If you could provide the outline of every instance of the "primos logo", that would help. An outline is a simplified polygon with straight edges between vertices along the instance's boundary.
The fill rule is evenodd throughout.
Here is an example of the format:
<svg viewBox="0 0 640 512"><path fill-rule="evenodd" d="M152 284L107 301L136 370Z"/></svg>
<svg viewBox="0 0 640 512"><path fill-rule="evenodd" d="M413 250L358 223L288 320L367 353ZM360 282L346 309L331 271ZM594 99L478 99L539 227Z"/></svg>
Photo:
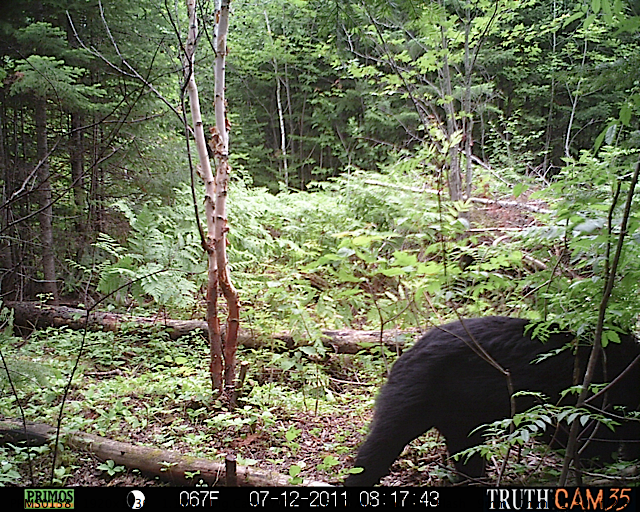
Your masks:
<svg viewBox="0 0 640 512"><path fill-rule="evenodd" d="M74 509L74 490L68 489L24 489L24 509Z"/></svg>

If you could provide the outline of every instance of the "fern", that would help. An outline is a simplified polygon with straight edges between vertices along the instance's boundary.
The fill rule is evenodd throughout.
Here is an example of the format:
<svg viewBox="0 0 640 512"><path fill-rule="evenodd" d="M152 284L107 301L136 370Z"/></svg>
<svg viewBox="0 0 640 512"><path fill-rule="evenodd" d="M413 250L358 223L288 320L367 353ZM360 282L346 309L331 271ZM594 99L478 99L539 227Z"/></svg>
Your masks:
<svg viewBox="0 0 640 512"><path fill-rule="evenodd" d="M15 388L19 389L31 383L33 383L40 387L48 386L50 377L56 373L51 367L19 357L15 356L15 350L12 345L16 340L11 334L13 323L13 312L2 306L2 302L0 299L0 321L3 330L0 333L0 350L3 356L0 362L0 391L4 393L10 388L9 383L9 376Z"/></svg>
<svg viewBox="0 0 640 512"><path fill-rule="evenodd" d="M136 213L122 200L113 205L122 212L130 223L131 230L125 247L102 233L95 245L103 251L108 260L100 266L100 278L97 290L107 295L121 289L116 295L115 300L121 300L125 295L141 304L150 300L160 305L176 308L188 308L193 306L198 288L203 284L205 265L196 230L191 220L193 216L187 201L181 201L175 206L145 205ZM184 199L184 193L177 195Z"/></svg>
<svg viewBox="0 0 640 512"><path fill-rule="evenodd" d="M42 387L48 387L50 378L56 374L53 369L45 365L31 361L15 358L10 358L7 362L7 368L0 364L0 390L4 393L8 392L9 386L8 374L14 386L19 389L30 383Z"/></svg>

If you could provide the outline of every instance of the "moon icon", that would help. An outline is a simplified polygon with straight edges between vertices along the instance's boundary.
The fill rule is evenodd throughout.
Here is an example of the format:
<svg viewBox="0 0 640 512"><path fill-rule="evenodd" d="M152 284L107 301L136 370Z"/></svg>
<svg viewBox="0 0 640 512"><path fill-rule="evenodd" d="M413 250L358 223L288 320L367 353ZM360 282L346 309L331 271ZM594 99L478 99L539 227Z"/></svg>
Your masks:
<svg viewBox="0 0 640 512"><path fill-rule="evenodd" d="M127 496L127 503L130 508L135 510L142 509L144 505L145 500L145 496L140 490L134 490L129 492Z"/></svg>

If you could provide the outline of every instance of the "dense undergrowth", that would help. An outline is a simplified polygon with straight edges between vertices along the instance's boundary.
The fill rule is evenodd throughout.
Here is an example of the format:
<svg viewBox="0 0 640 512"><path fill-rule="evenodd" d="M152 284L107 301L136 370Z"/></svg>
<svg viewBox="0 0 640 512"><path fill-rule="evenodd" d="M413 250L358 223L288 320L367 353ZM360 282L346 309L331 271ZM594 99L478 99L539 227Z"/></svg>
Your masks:
<svg viewBox="0 0 640 512"><path fill-rule="evenodd" d="M425 330L430 325L461 316L497 314L555 321L590 339L617 236L632 162L628 154L606 149L597 158L587 153L564 169L560 181L543 190L517 186L518 201L553 209L553 214L535 214L519 208L445 203L430 192L413 187L426 179L404 160L380 175L355 171L331 182L313 185L308 192L271 194L236 182L231 192L230 264L233 278L242 295L242 324L265 336L288 329L297 343L291 349L272 341L257 349L240 349L239 358L250 366L238 409L229 410L210 393L207 346L199 333L172 342L163 332L141 332L132 326L115 333L88 333L63 414L63 427L216 459L232 449L241 464L257 465L289 474L294 484L305 478L339 482L348 470L357 444L366 431L376 391L397 353L377 346L365 347L358 355L333 355L320 341L321 328L347 327L377 330L391 328ZM83 299L88 302L119 289L101 306L151 314L161 308L174 317L202 318L205 269L192 216L191 191L178 189L172 205L135 208L121 200L116 205L131 226L128 235L119 240L104 235L96 245L99 264L85 270L83 288L97 291ZM8 310L0 345L15 388L1 372L0 416L20 417L19 404L28 420L56 424L64 389L85 334L62 329L39 330L24 339L13 336ZM604 343L616 341L619 330L633 331L639 309L639 210L634 206L606 319ZM64 449L53 474L49 470L51 447L32 449L37 466L31 482L26 448L8 445L1 448L0 485L15 485L74 482L80 466L78 456ZM449 480L442 443L432 433L416 441L395 467L416 478L396 482L440 484ZM506 480L520 485L553 480L557 470L553 463L531 464L542 456L526 436L494 442L486 455L500 458L510 442L526 446L519 462L510 465ZM514 190L485 178L484 196L509 198ZM119 478L126 469L107 463L93 465L101 479Z"/></svg>

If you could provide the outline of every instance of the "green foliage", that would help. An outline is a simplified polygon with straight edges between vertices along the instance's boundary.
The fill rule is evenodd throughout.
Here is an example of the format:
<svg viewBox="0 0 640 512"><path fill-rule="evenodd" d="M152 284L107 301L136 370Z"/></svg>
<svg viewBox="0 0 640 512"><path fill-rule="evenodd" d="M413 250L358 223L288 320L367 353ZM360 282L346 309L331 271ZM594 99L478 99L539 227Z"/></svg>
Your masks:
<svg viewBox="0 0 640 512"><path fill-rule="evenodd" d="M112 477L118 474L118 473L126 471L126 469L124 466L116 465L113 460L108 460L103 463L97 466L97 470L98 469L104 472L109 476Z"/></svg>
<svg viewBox="0 0 640 512"><path fill-rule="evenodd" d="M336 243L331 234L334 230L343 228L357 221L339 195L304 192L289 193L285 191L275 195L263 189L248 188L242 183L234 183L230 193L234 198L230 205L229 220L233 227L229 234L230 245L229 249L232 268L241 271L269 261L274 261L300 265L312 260ZM327 227L327 219L331 219L332 225Z"/></svg>
<svg viewBox="0 0 640 512"><path fill-rule="evenodd" d="M68 467L60 465L54 469L54 476L52 480L55 485L60 486L64 486L66 482L74 473L80 466L75 465Z"/></svg>
<svg viewBox="0 0 640 512"><path fill-rule="evenodd" d="M50 451L49 446L29 447L16 446L11 444L0 447L0 482L0 487L19 485L25 483L23 473L21 470L25 464L32 463L35 458L40 456L47 455ZM60 479L57 479L56 484L61 484Z"/></svg>
<svg viewBox="0 0 640 512"><path fill-rule="evenodd" d="M293 441L298 437L301 432L301 430L291 426L284 435L286 440L284 444L291 450L292 454L296 455L296 453L300 447L299 443ZM296 475L291 475L294 476Z"/></svg>
<svg viewBox="0 0 640 512"><path fill-rule="evenodd" d="M97 86L88 87L78 83L80 77L84 74L84 70L64 65L63 61L50 57L33 55L16 65L16 72L22 76L12 87L11 92L15 94L30 92L41 98L54 97L65 104L69 109L78 109L89 110L92 105L90 98L104 96L104 92Z"/></svg>
<svg viewBox="0 0 640 512"><path fill-rule="evenodd" d="M105 96L105 92L99 84L85 85L81 78L88 73L87 69L64 64L67 61L88 62L87 54L80 50L70 50L62 29L45 22L36 22L16 32L17 41L24 49L24 54L31 54L25 58L16 61L15 71L18 78L11 88L11 94L31 93L42 98L52 98L71 110L92 110L97 99Z"/></svg>
<svg viewBox="0 0 640 512"><path fill-rule="evenodd" d="M101 234L96 244L107 256L107 260L101 265L98 291L106 294L117 293L116 298L125 296L129 292L141 305L148 296L159 304L177 308L187 309L194 304L198 288L203 282L204 263L197 233L190 218L189 205L183 192L182 201L175 206L167 207L145 205L136 213L123 201L113 204L123 212L132 227L125 248L106 234Z"/></svg>
<svg viewBox="0 0 640 512"><path fill-rule="evenodd" d="M548 226L528 229L522 237L527 247L536 247L540 253L555 245L562 245L565 249L546 269L529 276L526 280L538 290L537 299L560 325L572 327L578 334L593 332L596 314L601 302L606 281L620 233L621 218L628 189L628 178L637 159L637 152L604 148L597 157L586 151L576 160L571 160L562 172L562 180L550 187L549 191L557 197L557 209ZM638 240L638 207L634 202L617 271L618 277L609 302L605 326L612 334L605 334L604 343L619 329L629 332L634 328L637 312L640 307L638 289L640 277L637 261L640 256ZM573 272L554 272L558 268L563 268L569 264Z"/></svg>
<svg viewBox="0 0 640 512"><path fill-rule="evenodd" d="M350 84L345 88L331 62L335 54L326 6L319 7L308 1L288 2L273 0L261 4L240 0L235 5L229 35L229 43L233 50L229 56L229 65L235 72L227 74L227 90L234 129L232 163L241 172L250 172L253 184L277 192L281 185L303 189L308 182L337 174L349 163L376 165L372 155L379 156L383 151L368 151L375 145L364 143L348 125L359 122L364 114L358 102L358 96ZM284 156L281 150L280 114L276 97L279 83L282 90L281 101L287 156L287 176L284 169ZM251 118L251 123L242 122ZM354 151L356 146L363 150Z"/></svg>
<svg viewBox="0 0 640 512"><path fill-rule="evenodd" d="M363 415L395 352L372 343L355 356L336 360L322 342L322 327L425 327L428 318L499 313L549 319L589 339L621 224L622 206L639 145L638 18L624 3L599 0L584 2L368 2L361 4L308 0L236 1L232 17L227 91L232 131L228 253L232 277L241 294L243 323L259 335L288 330L294 345L273 341L266 348L241 352L253 364L248 397L232 412L210 397L205 344L200 334L171 343L164 333L124 325L120 333L87 333L79 377L71 388L67 426L112 435L145 434L144 441L216 456L219 443L243 442L264 429L275 463L298 484L309 468L332 474L353 446L344 440L365 432L364 421L332 443L308 466L298 460L309 434L289 414ZM63 264L65 291L71 299L100 292L118 305L167 306L177 315L201 314L206 263L194 217L181 125L149 91L149 83L173 106L179 106L178 43L162 3L117 1L102 6L113 42L93 4L44 3L35 14L31 2L7 5L0 59L3 213L1 227L3 292L36 297L41 281L37 233L39 202L33 97L46 98L57 261ZM38 330L25 342L12 339L9 327L0 339L9 370L29 419L52 421L83 335L64 329ZM490 165L473 166L472 196L513 195L520 201L539 198L556 210L521 233L500 236L468 229L502 227L508 212L495 223L471 203L449 203L426 189L446 189L444 173L456 154L465 167L465 142L473 142L472 155ZM638 209L634 204L605 326L603 345L636 327L639 295ZM494 431L495 444L478 449L485 456L525 445L560 418L584 422L591 416L582 410L544 408L516 416ZM212 124L211 19L210 5L203 5L197 74L205 121ZM21 485L26 451L1 449L0 484ZM0 369L0 407L17 415L5 369ZM285 176L276 90L280 87L289 176ZM81 39L110 62L77 48L75 35L65 20L68 9ZM54 473L58 485L73 476L67 462ZM108 461L99 468L114 477L119 467ZM78 143L70 114L83 125ZM437 443L430 439L415 449L432 451ZM202 211L203 194L198 186L196 203ZM80 170L69 165L79 153ZM24 280L32 290L14 290ZM371 383L364 390L348 382Z"/></svg>
<svg viewBox="0 0 640 512"><path fill-rule="evenodd" d="M298 476L302 470L302 468L298 465L292 465L289 469L289 476L291 477L289 481L290 486L291 485L300 485L303 481L303 479Z"/></svg>
<svg viewBox="0 0 640 512"><path fill-rule="evenodd" d="M63 57L74 57L87 56L83 51L70 49L66 39L66 35L62 29L49 23L38 21L18 30L15 35L17 42L22 46L22 50L26 53L34 55L45 55Z"/></svg>
<svg viewBox="0 0 640 512"><path fill-rule="evenodd" d="M317 469L321 470L322 471L329 471L334 467L339 464L339 462L333 455L329 455L325 457L324 456L323 462L317 465Z"/></svg>
<svg viewBox="0 0 640 512"><path fill-rule="evenodd" d="M9 392L9 382L7 376L7 369L14 386L21 389L29 385L48 386L49 382L51 376L56 375L56 370L41 363L20 359L16 357L11 359L7 363L7 368L0 368L0 391L5 393Z"/></svg>
<svg viewBox="0 0 640 512"><path fill-rule="evenodd" d="M9 460L8 451L11 449L7 447L0 447L0 488L9 485L17 485L21 478L21 476L14 463Z"/></svg>
<svg viewBox="0 0 640 512"><path fill-rule="evenodd" d="M227 91L232 129L231 161L234 173L248 183L266 187L271 193L284 192L284 157L280 149L280 120L274 91L280 83L290 187L304 189L317 180L329 190L326 179L341 176L338 186L361 187L365 172L387 172L391 165L413 169L414 175L397 175L390 181L398 185L444 185L435 178L451 163L451 148L462 149L462 125L472 122L473 153L513 185L521 182L524 174L549 176L560 168L563 155L578 158L581 150L613 143L626 148L637 147L640 97L634 73L639 55L634 31L639 19L617 2L608 7L573 1L558 5L535 1L418 4L371 2L340 6L327 0L250 2L238 0L231 19L229 67ZM6 114L2 121L7 158L30 170L36 163L32 112L26 106L34 94L47 97L51 134L68 133L68 112L84 115L84 144L74 150L75 142L56 145L50 159L54 192L61 193L54 206L58 260L74 262L64 278L67 294L84 290L92 264L89 247L100 231L123 244L124 236L110 197L117 197L137 215L145 202L153 215L156 206L173 206L175 192L188 180L180 124L132 73L135 68L170 104L177 104L175 37L168 15L183 23L184 12L168 13L162 4L113 2L102 7L113 41L95 9L89 5L46 5L36 17L30 4L10 6L2 32L9 43L0 58ZM380 230L404 229L412 221L426 240L438 235L436 209L416 209L369 185L337 206L333 198L310 199L311 194L277 194L287 207L277 212L269 195L235 190L238 199L230 254L235 271L253 268L262 259L291 258L306 265L332 245L329 233L358 229L370 221ZM202 98L211 97L211 14L206 4L201 12L203 36L198 51L198 77ZM290 213L317 220L322 217L293 203L305 201L340 220L332 229L297 227ZM163 297L165 278L148 278L139 293L168 304L188 305L173 292ZM82 153L86 174L80 181L68 170L74 151ZM25 183L23 174L2 178L10 198ZM106 58L108 63L80 47L66 17L67 8L81 40ZM16 256L32 275L38 264L33 253ZM165 267L143 254L146 276ZM25 199L12 214L18 217L33 209L33 200ZM206 99L202 105L207 126L214 116ZM123 261L121 285L132 265ZM444 84L445 67L450 75L450 90ZM279 223L289 232L273 234ZM420 221L413 216L424 214L432 218ZM22 133L9 133L22 125Z"/></svg>
<svg viewBox="0 0 640 512"><path fill-rule="evenodd" d="M473 455L479 455L486 460L496 457L501 460L515 447L526 447L525 451L520 456L526 456L529 451L539 449L537 445L530 443L533 439L538 438L546 433L555 431L557 425L561 422L571 425L573 421L578 421L582 427L594 421L600 423L602 427L613 430L618 423L611 419L583 408L578 409L573 406L558 406L550 404L544 404L533 407L525 412L515 414L514 417L496 421L488 425L482 426L475 430L482 430L488 442L462 451L455 455L454 459L466 461ZM515 396L532 395L538 394L525 392L519 392Z"/></svg>
<svg viewBox="0 0 640 512"><path fill-rule="evenodd" d="M335 233L337 246L304 267L305 271L321 275L333 283L333 288L322 294L316 306L317 314L331 307L334 318L342 318L347 325L364 319L368 325L376 326L391 319L401 325L419 325L433 305L455 301L461 309L459 313L477 315L521 302L512 275L521 271L522 251L509 245L473 247L478 242L472 237L462 237L469 224L458 215L468 207L464 204L440 205L432 193L403 185L420 179L420 166L418 161L407 158L384 174L357 173L337 180L338 188L357 219L364 223L363 228ZM473 262L464 268L457 262L462 253ZM359 311L359 317L354 317L353 310Z"/></svg>
<svg viewBox="0 0 640 512"><path fill-rule="evenodd" d="M309 410L309 392L294 381L289 370L281 382L258 383L259 373L266 365L262 359L271 355L264 351L243 351L240 357L250 362L249 382L239 408L228 410L211 398L210 381L207 371L207 344L200 336L169 342L166 336L125 326L119 333L87 332L85 350L68 404L65 428L92 432L104 436L128 441L143 436L152 444L191 450L194 456L217 457L218 448L239 439L256 439L250 443L239 445L238 461L243 464L255 464L250 450L255 441L274 448L273 454L281 458L278 470L286 474L290 469L292 478L303 478L293 465L304 471L305 466L296 460L310 433L305 425L291 420L293 415ZM69 372L82 339L82 334L64 329L50 329L35 332L20 349L25 358L40 358L55 365L63 373ZM24 402L27 419L54 424L65 379L52 380L50 388L35 387L19 389L19 394L28 393L29 400ZM363 405L352 400L336 402L332 394L314 394L311 418L330 417L338 406L349 414L363 414ZM7 453L6 462L2 464L0 481L10 484L24 484L25 448ZM338 459L341 465L350 449L344 446L345 436L336 439L336 445L326 444L336 460L325 453L313 464L330 471ZM0 407L6 415L15 416L15 400L9 393L1 393ZM66 462L55 470L60 485L74 475L73 464ZM108 476L115 477L123 472L122 467L107 461L96 466ZM317 374L319 379L327 381L323 365L308 360L304 372ZM380 363L370 356L362 356L370 361L364 370L368 377L381 374ZM39 453L44 457L51 452L49 447L43 447ZM368 395L364 402L370 405Z"/></svg>
<svg viewBox="0 0 640 512"><path fill-rule="evenodd" d="M2 355L4 364L0 363L0 396L12 394L12 388L9 381L9 377L14 388L22 391L49 387L52 379L59 377L59 372L53 367L37 359L26 357L14 348L15 340L11 334L13 323L13 314L0 302L0 320L2 324L0 332L0 351Z"/></svg>

